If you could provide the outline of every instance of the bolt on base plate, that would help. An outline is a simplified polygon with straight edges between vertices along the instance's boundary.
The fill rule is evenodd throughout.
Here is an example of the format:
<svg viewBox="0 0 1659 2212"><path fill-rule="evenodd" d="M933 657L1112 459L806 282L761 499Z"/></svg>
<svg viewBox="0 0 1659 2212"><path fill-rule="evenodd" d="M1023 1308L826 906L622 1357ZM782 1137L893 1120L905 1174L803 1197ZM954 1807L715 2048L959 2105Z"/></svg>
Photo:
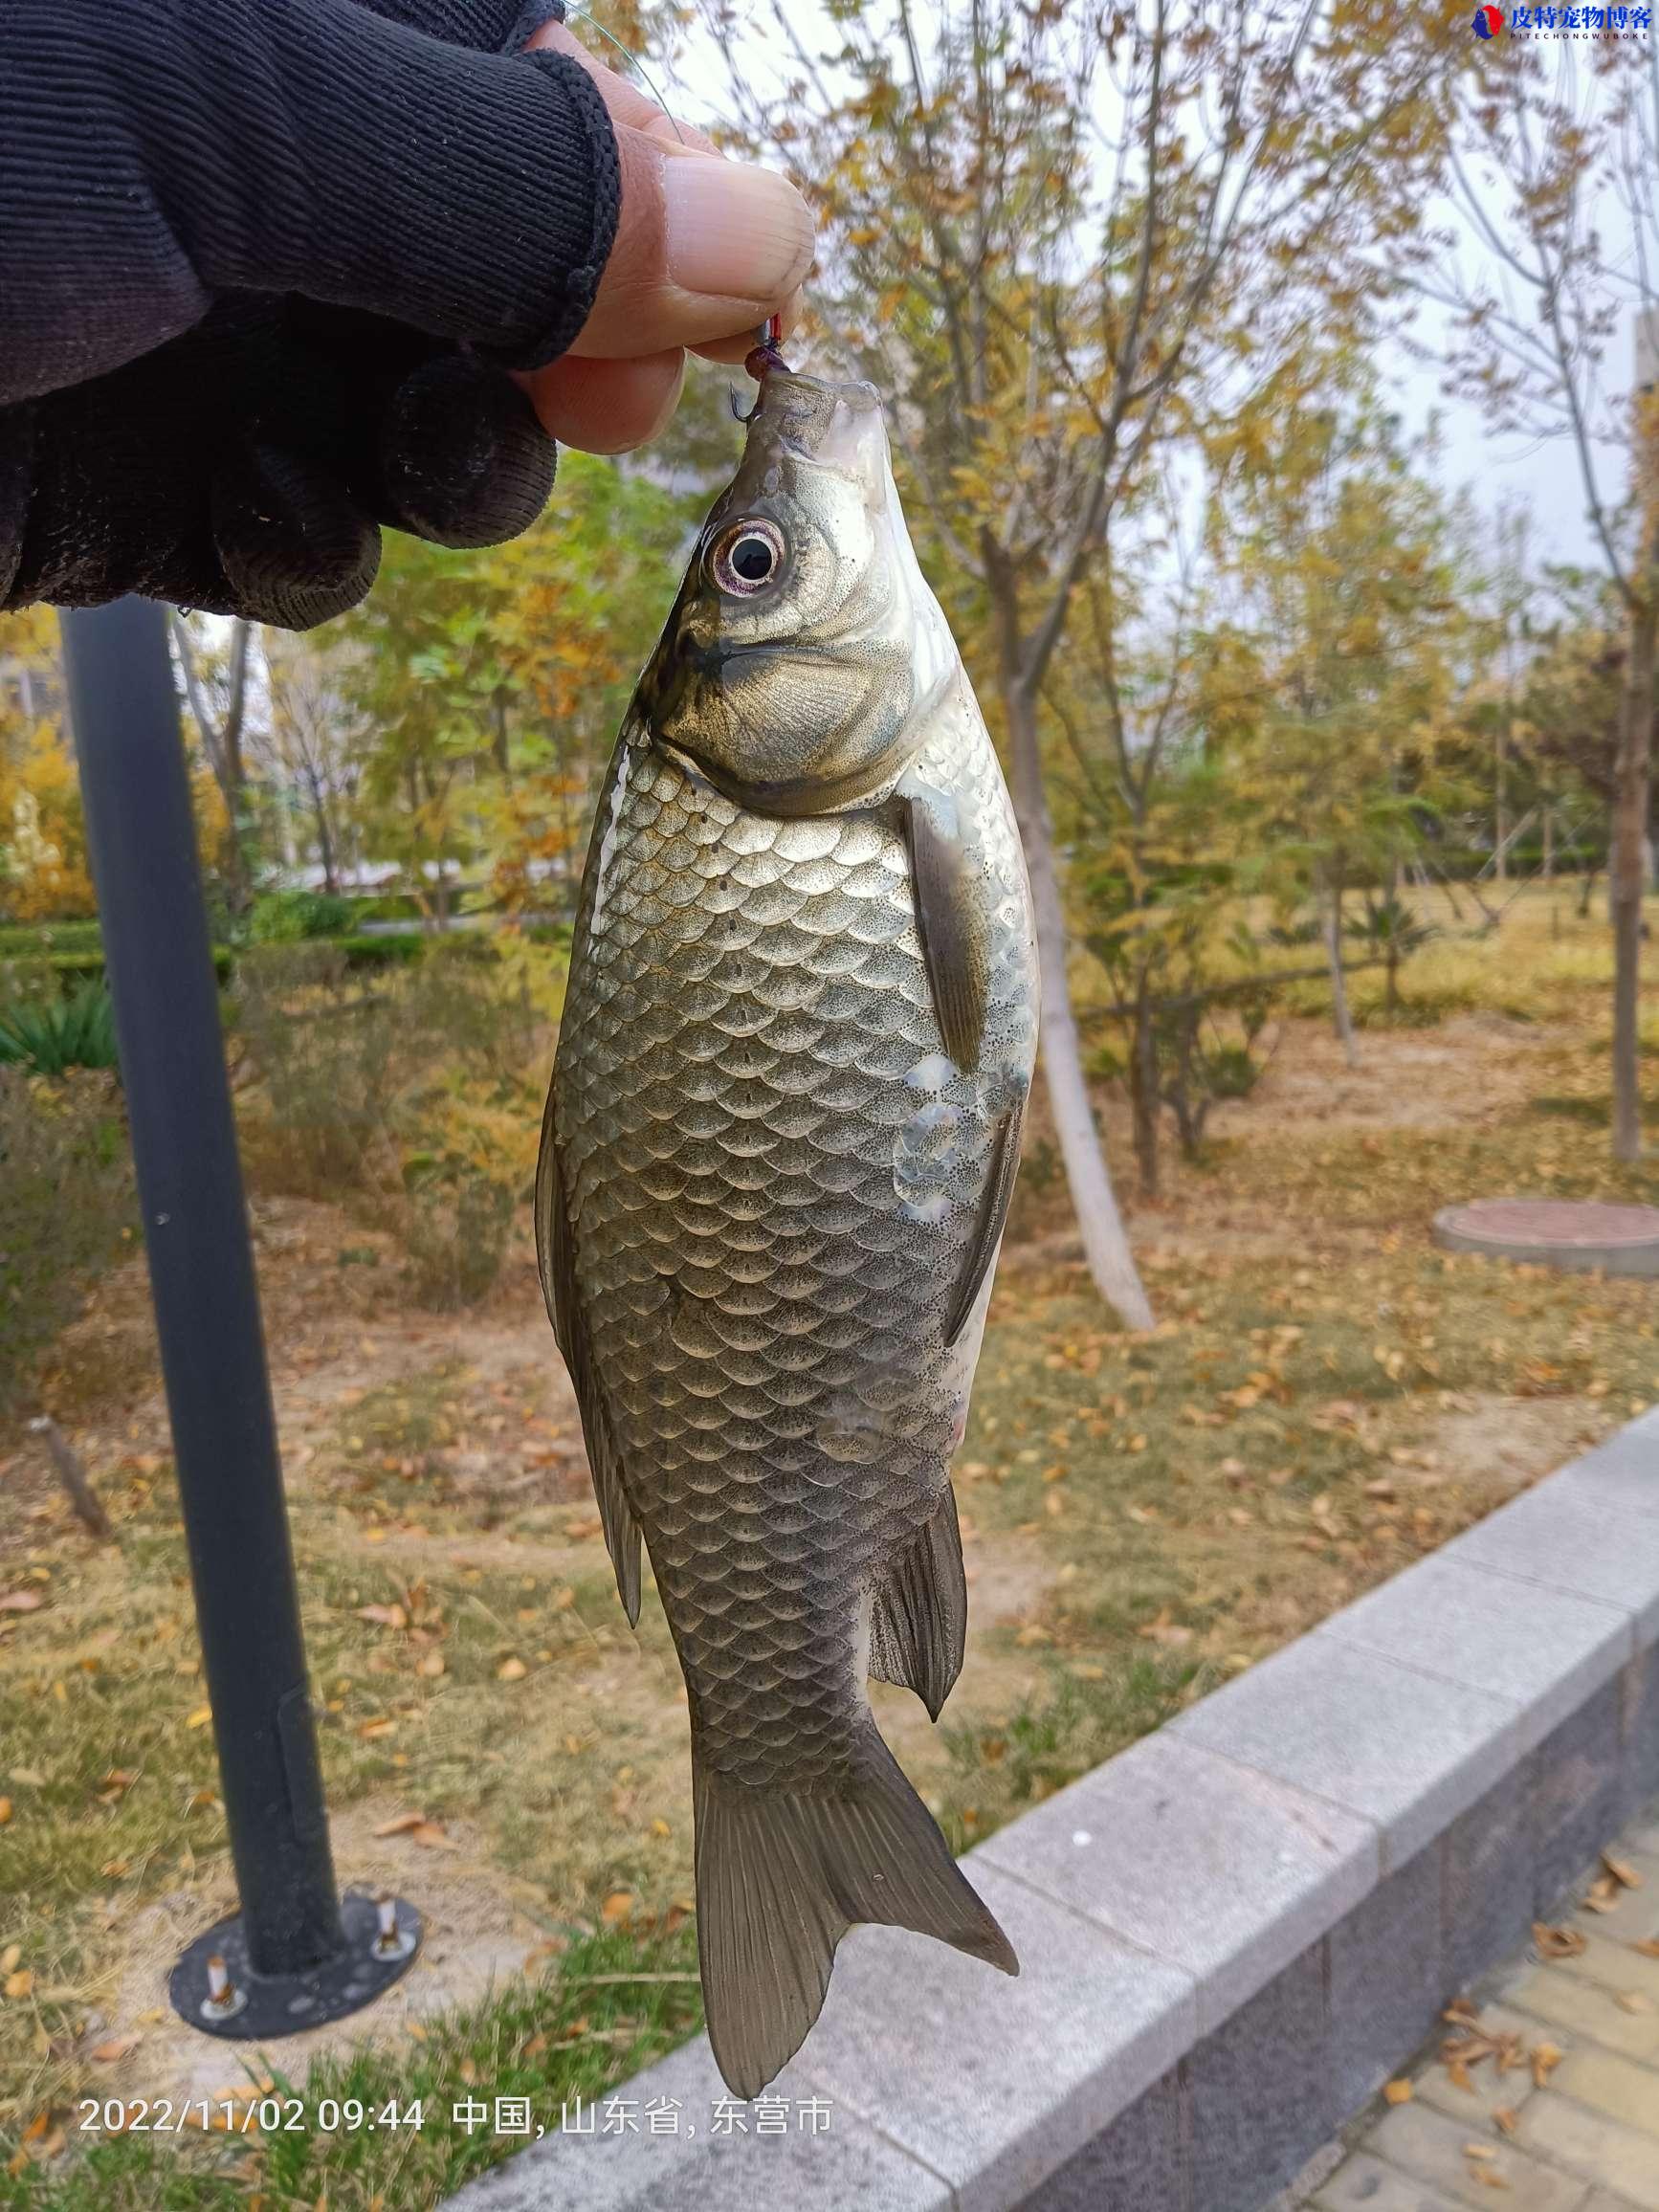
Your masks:
<svg viewBox="0 0 1659 2212"><path fill-rule="evenodd" d="M225 1919L194 1940L178 1960L168 1980L172 2007L191 2025L216 2038L263 2041L297 2033L342 2017L369 2004L405 1973L419 1950L422 1924L415 1909L404 1900L348 1890L341 1900L346 1942L340 1953L299 1973L273 1976L258 1975L250 1967L241 1914Z"/></svg>

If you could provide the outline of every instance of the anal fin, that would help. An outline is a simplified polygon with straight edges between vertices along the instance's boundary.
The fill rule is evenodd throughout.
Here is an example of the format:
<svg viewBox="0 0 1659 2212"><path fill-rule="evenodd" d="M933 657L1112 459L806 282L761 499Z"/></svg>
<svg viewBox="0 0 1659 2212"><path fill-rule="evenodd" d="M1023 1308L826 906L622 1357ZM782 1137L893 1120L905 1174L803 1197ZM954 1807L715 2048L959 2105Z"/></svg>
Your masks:
<svg viewBox="0 0 1659 2212"><path fill-rule="evenodd" d="M935 1513L907 1548L892 1563L872 1605L869 1672L876 1678L917 1692L935 1721L960 1673L964 1654L967 1598L956 1501L948 1483Z"/></svg>
<svg viewBox="0 0 1659 2212"><path fill-rule="evenodd" d="M943 1334L946 1346L954 1346L965 1327L995 1259L1006 1223L1019 1166L1024 1110L1022 1101L1006 1110L999 1125L989 1170L975 1221L975 1230L955 1289L945 1321Z"/></svg>

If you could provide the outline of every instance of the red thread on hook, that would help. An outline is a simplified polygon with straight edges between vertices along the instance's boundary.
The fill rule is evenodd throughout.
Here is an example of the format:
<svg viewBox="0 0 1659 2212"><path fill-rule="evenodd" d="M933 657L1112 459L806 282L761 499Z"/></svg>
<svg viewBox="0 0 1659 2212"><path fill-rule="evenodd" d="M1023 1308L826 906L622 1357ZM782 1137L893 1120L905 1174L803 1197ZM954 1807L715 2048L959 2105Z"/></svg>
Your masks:
<svg viewBox="0 0 1659 2212"><path fill-rule="evenodd" d="M781 351L782 334L782 314L774 314L759 331L759 343L747 354L744 365L746 371L757 383L761 383L768 372L774 369L788 371Z"/></svg>

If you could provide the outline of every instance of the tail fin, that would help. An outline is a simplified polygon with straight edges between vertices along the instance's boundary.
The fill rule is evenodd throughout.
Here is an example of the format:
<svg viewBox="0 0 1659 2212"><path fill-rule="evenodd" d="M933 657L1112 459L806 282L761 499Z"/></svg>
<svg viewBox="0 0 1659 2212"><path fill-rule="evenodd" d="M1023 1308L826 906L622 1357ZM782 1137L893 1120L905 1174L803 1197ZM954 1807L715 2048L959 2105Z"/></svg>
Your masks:
<svg viewBox="0 0 1659 2212"><path fill-rule="evenodd" d="M1020 1970L1008 1939L955 1864L943 1837L871 1723L859 1781L838 1795L754 1789L719 1777L694 1756L699 1953L709 2037L721 2074L736 2095L751 2097L764 2088L801 2046L822 2008L839 1938L857 1921L905 1927L936 1937L1011 1975Z"/></svg>

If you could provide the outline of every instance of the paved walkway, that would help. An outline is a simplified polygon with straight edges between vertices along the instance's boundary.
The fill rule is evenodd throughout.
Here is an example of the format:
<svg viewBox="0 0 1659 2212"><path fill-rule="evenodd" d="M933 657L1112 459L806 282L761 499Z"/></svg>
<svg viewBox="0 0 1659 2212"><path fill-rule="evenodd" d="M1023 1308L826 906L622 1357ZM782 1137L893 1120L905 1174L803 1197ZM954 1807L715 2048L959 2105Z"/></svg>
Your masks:
<svg viewBox="0 0 1659 2212"><path fill-rule="evenodd" d="M1659 2212L1659 1803L1611 1851L1583 1906L1526 1956L1483 1984L1491 2002L1453 2009L1435 2046L1385 2092L1387 2102L1319 2160L1283 2203L1301 2212Z"/></svg>

